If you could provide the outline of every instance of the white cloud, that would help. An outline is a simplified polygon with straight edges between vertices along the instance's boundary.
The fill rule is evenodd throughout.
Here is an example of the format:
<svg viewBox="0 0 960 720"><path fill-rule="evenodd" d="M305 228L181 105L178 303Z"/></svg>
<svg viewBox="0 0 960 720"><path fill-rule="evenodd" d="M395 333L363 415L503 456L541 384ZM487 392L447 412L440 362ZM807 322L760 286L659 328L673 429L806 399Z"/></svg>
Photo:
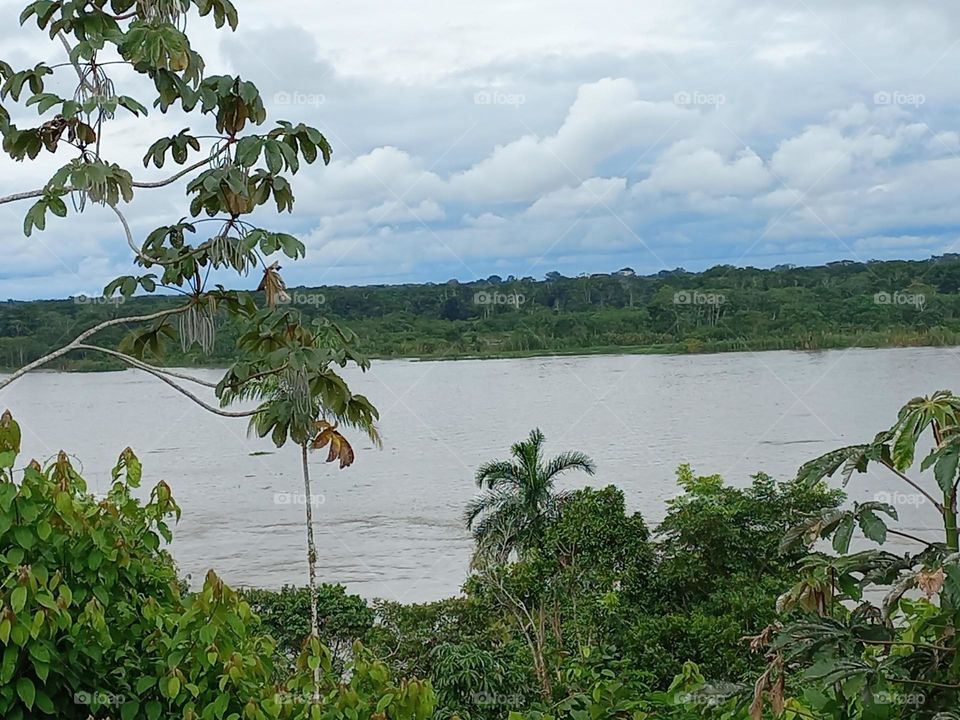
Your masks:
<svg viewBox="0 0 960 720"><path fill-rule="evenodd" d="M740 151L733 158L726 158L711 148L699 147L691 149L677 149L667 152L654 167L648 178L639 184L638 190L642 192L686 193L700 193L708 196L751 195L759 192L770 185L773 180L763 161L755 152L748 148Z"/></svg>
<svg viewBox="0 0 960 720"><path fill-rule="evenodd" d="M301 234L311 253L305 262L285 265L289 282L366 282L537 273L560 265L568 272L608 270L625 265L648 270L736 261L760 265L872 251L918 256L956 236L960 218L954 190L960 180L960 140L952 110L960 100L952 70L959 56L960 9L944 4L905 14L895 3L808 1L794 7L733 1L655 0L631 4L603 0L593 3L494 0L479 14L473 6L422 0L396 7L364 0L318 13L304 0L268 4L240 1L241 31L215 34L206 18L189 25L212 73L235 72L259 82L272 116L316 124L335 146L332 165L308 167L292 181L298 202L292 217L257 211L263 224ZM130 271L130 254L112 217L97 208L50 223L47 231L27 240L17 236L27 204L0 205L6 236L0 296L31 297L98 288L114 275ZM144 170L139 161L149 143L188 124L181 115L153 113L144 124L120 116L107 128L106 154L146 180L166 177L170 168ZM139 194L129 214L136 237L187 213L181 184L162 191ZM0 23L4 59L25 67L46 56L60 60L63 50L32 29L18 29L13 21ZM0 158L0 194L40 186L68 156L43 154L39 163L16 164ZM677 105L677 92L723 96L720 103ZM475 93L493 90L523 102L476 104ZM311 95L318 102L280 105L278 93ZM22 3L0 0L0 19L12 19ZM117 75L122 91L142 95L143 86ZM197 135L211 132L209 118L192 119ZM36 118L30 109L14 113L21 125Z"/></svg>

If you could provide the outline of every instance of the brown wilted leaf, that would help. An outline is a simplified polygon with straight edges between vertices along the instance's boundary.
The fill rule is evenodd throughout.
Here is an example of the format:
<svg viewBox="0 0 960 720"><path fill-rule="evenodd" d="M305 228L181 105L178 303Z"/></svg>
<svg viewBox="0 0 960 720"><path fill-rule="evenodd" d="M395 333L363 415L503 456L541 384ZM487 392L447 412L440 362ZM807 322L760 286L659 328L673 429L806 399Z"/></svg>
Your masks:
<svg viewBox="0 0 960 720"><path fill-rule="evenodd" d="M347 467L354 462L355 454L350 444L342 434L336 429L336 424L331 425L328 421L318 421L315 425L318 431L311 444L312 449L316 450L325 447L329 447L326 462L334 462L338 460L340 469Z"/></svg>
<svg viewBox="0 0 960 720"><path fill-rule="evenodd" d="M770 688L769 694L770 702L776 716L780 716L783 712L785 707L785 702L784 698L785 690L785 680L781 672L777 679Z"/></svg>
<svg viewBox="0 0 960 720"><path fill-rule="evenodd" d="M747 641L752 652L761 652L771 643L775 635L783 626L779 623L772 623L764 628L760 633L754 636L745 636L741 638L741 642Z"/></svg>
<svg viewBox="0 0 960 720"><path fill-rule="evenodd" d="M267 305L272 307L278 304L286 304L290 302L290 297L286 291L285 283L279 273L281 268L278 262L275 262L264 270L264 275L257 289L257 291L264 291Z"/></svg>
<svg viewBox="0 0 960 720"><path fill-rule="evenodd" d="M942 590L945 580L945 576L943 568L939 568L934 571L921 571L916 575L917 586L924 592L928 599Z"/></svg>
<svg viewBox="0 0 960 720"><path fill-rule="evenodd" d="M764 693L767 693L770 705L776 717L782 714L785 707L785 680L783 670L784 661L781 654L775 654L764 672L757 680L754 687L754 696L749 711L751 720L762 720L764 705Z"/></svg>

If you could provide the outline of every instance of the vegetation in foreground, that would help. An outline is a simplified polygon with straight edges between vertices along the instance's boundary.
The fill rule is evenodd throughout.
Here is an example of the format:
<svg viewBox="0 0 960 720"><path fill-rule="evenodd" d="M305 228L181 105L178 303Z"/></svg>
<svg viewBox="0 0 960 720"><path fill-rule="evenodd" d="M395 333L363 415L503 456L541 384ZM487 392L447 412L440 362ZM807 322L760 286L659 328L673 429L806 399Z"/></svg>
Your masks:
<svg viewBox="0 0 960 720"><path fill-rule="evenodd" d="M198 591L186 588L165 548L180 510L163 482L141 500L142 467L132 449L121 451L107 496L93 498L67 455L18 465L22 431L8 411L0 419L0 716L7 718L390 720L672 718L954 718L958 708L960 576L957 521L960 399L942 392L907 403L893 426L870 441L816 458L785 484L760 475L743 490L680 468L681 494L652 534L614 485L558 496L549 481L564 469L593 471L593 460L576 452L547 460L537 431L513 448L511 459L483 466L475 479L487 491L466 514L479 542L461 597L424 605L368 604L337 587L317 586L311 515L305 517L308 587L235 592L211 571ZM69 158L43 186L0 198L0 204L33 200L23 223L27 235L72 212L96 203L115 214L138 266L154 272L117 278L105 288L106 305L89 306L109 316L71 318L92 325L53 348L46 330L62 331L56 313L18 326L1 351L20 366L0 387L66 358L108 358L149 373L215 415L249 418L252 430L301 452L305 493L310 494L308 452L321 449L344 469L354 460L348 429L376 438L376 410L365 397L352 394L337 371L346 365L369 366L351 334L314 310L328 302L287 291L275 256L300 257L305 247L293 236L253 223L269 199L284 213L295 202L288 177L333 151L316 128L283 122L261 133L267 114L255 84L237 77L208 75L184 30L189 12L235 28L237 12L229 0L36 0L22 13L68 50L69 60L18 70L0 61L0 97L40 111L40 125L20 127L0 105L3 150L17 161L68 152ZM684 342L690 351L749 343L808 347L869 332L952 343L956 262L936 262L920 275L896 275L896 264L841 264L822 271L715 269L694 280L687 273L666 273L655 288L625 272L613 278L549 279L521 301L518 293L444 285L438 323L491 323L500 341L463 334L461 325L448 325L442 342L421 343L427 325L397 325L394 310L416 320L420 305L395 306L375 319L412 333L401 354L432 354L457 346L485 353L508 337L519 352L583 346ZM119 63L153 90L153 107L208 119L216 134L195 135L189 127L148 147L143 165L182 167L162 181L140 181L101 154L109 122L118 111L147 115L146 105L116 91L109 69ZM839 471L846 479L875 467L906 483L943 520L941 537L924 537L897 525L897 507L877 501L845 507L823 479ZM125 215L133 195L185 179L189 217L158 228L137 244ZM261 296L208 285L211 268L245 273L262 268ZM230 364L219 384L168 368L200 356ZM76 72L73 98L50 92L49 74ZM892 534L917 544L917 551L898 556L881 548ZM186 383L212 388L221 407L206 404ZM160 287L177 292L177 300L134 298ZM850 552L857 530L880 549ZM250 411L225 409L240 398L259 401ZM121 342L112 332L122 324L136 328ZM424 307L432 319L437 299L433 286ZM917 447L933 447L916 467ZM161 354L172 339L181 350Z"/></svg>
<svg viewBox="0 0 960 720"><path fill-rule="evenodd" d="M923 261L885 261L835 263L822 267L780 267L768 270L719 266L698 274L675 269L644 277L620 273L568 279L553 272L544 280L493 277L475 282L394 286L290 288L288 302L308 318L329 318L346 324L358 335L357 349L379 358L435 358L500 357L585 353L685 353L754 350L811 350L847 347L960 346L960 258L947 256ZM175 307L175 298L131 297L107 302L100 298L28 302L0 302L0 368L17 368L51 351L72 327L86 327L123 314L141 315ZM172 367L227 366L233 362L239 330L220 315L212 349L168 347L158 362ZM64 357L56 367L80 370L119 368L124 365L97 352L77 350ZM104 330L104 345L115 348L122 344L121 330Z"/></svg>
<svg viewBox="0 0 960 720"><path fill-rule="evenodd" d="M491 462L478 470L482 508L477 556L459 597L418 605L365 601L336 586L233 591L211 571L198 591L185 589L162 542L170 539L169 519L180 515L169 488L160 482L143 504L134 497L143 470L130 448L121 452L107 497L94 499L64 452L44 468L34 460L16 472L21 429L7 412L0 421L0 545L5 580L0 589L0 712L6 718L209 718L480 719L720 718L739 719L954 718L960 699L957 623L960 618L960 561L956 526L960 449L960 399L946 391L908 402L892 426L867 443L839 449L805 464L789 483L758 474L746 488L729 487L719 476L699 476L683 465L677 473L681 492L655 531L624 507L623 493L613 485L560 495L552 492L550 468L593 468L590 458L575 452L545 459L537 432L513 447L513 460ZM908 484L943 520L941 537L920 538L897 525L896 507L878 501L844 506L841 491L828 489L823 478L839 471L846 479L875 467ZM917 551L898 556L881 548L893 534L916 542ZM856 531L878 548L850 552ZM922 460L915 456L925 442L934 447Z"/></svg>

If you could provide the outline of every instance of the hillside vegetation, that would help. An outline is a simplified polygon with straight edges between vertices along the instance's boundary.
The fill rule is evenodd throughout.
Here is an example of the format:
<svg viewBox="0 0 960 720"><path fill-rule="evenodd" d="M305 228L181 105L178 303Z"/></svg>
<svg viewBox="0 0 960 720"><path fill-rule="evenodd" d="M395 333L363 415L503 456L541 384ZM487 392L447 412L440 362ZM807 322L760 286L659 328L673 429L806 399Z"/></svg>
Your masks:
<svg viewBox="0 0 960 720"><path fill-rule="evenodd" d="M447 358L595 352L686 352L960 344L960 258L953 255L919 261L838 262L818 267L739 268L721 265L697 274L678 269L640 277L625 269L612 274L568 278L550 272L545 280L494 276L478 281L354 287L333 286L288 288L289 302L308 319L323 316L344 323L359 335L358 349L374 357ZM109 317L154 311L177 300L154 296L104 299L79 297L68 300L0 303L0 367L18 367L55 348L63 337ZM170 345L159 362L168 365L224 365L235 357L236 330L222 321L211 355ZM74 352L59 366L77 369L111 367L102 356ZM106 345L118 345L124 332L121 327L103 332Z"/></svg>

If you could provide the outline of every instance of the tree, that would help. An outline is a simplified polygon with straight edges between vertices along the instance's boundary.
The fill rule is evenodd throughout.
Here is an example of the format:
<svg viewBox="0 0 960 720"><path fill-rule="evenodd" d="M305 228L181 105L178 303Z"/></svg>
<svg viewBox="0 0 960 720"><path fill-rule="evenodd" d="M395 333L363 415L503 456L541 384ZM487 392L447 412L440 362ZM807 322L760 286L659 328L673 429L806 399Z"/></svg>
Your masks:
<svg viewBox="0 0 960 720"><path fill-rule="evenodd" d="M786 676L799 669L819 687L814 708L830 717L925 718L956 708L960 695L956 669L960 644L955 630L960 620L960 555L957 551L956 504L960 450L960 398L947 390L914 399L902 407L893 426L877 434L872 442L842 448L808 462L799 469L798 480L812 484L839 471L847 483L854 472L865 473L873 464L887 469L914 491L913 497L903 496L912 504L930 503L941 517L942 538L930 540L890 525L898 519L896 496L856 504L851 508L828 508L815 513L784 536L785 549L801 542L808 546L827 538L836 554L815 553L804 558L797 581L781 598L778 605L785 612L800 612L802 617L773 626L757 637L756 645L768 647L769 666L757 684L755 704L759 709L767 695L775 698ZM858 526L866 539L882 546L891 534L917 544L916 551L898 554L876 549L850 553L851 540ZM928 491L921 478L908 475L924 435L931 435L932 448L920 464L920 471L931 470L936 490ZM877 696L909 698L911 702L870 702ZM918 591L921 597L906 597L910 590ZM885 593L879 603L877 590Z"/></svg>
<svg viewBox="0 0 960 720"><path fill-rule="evenodd" d="M321 632L318 611L318 595L316 579L317 554L313 529L313 497L309 466L309 449L328 448L327 462L338 462L341 470L353 464L355 455L351 445L338 429L341 424L361 430L377 445L381 441L375 422L379 414L364 396L352 394L338 375L329 370L309 378L304 375L264 376L242 386L235 392L229 390L222 395L221 401L226 404L245 399L262 400L249 421L249 430L261 437L270 435L277 447L282 447L289 437L300 447L304 492L309 604L311 623L310 638L319 640ZM350 359L364 369L369 366L365 359L350 352L347 337L340 330L328 339L318 330L314 338L314 345L340 349L337 359L344 366ZM319 699L320 678L319 665L313 668L315 680L314 687L315 699Z"/></svg>
<svg viewBox="0 0 960 720"><path fill-rule="evenodd" d="M533 429L526 440L514 444L511 448L512 459L491 461L478 468L474 479L478 488L486 488L486 492L469 503L464 515L467 529L472 531L477 545L475 559L481 564L488 561L503 562L515 552L521 556L542 537L546 523L556 515L560 504L567 494L554 492L554 483L559 476L571 470L581 470L592 476L596 470L592 460L582 452L568 451L546 462L542 454L545 437L539 429Z"/></svg>
<svg viewBox="0 0 960 720"><path fill-rule="evenodd" d="M291 439L301 447L307 502L307 529L311 593L315 595L315 569L307 447L326 445L343 468L352 462L353 451L327 415L374 434L375 409L364 397L354 395L333 368L353 363L366 370L368 363L348 346L354 337L322 318L307 324L299 311L291 307L277 256L302 257L306 247L295 236L252 224L252 213L272 199L278 213L293 211L294 198L288 178L307 164L330 161L332 148L317 128L280 121L268 132L249 132L267 121L267 113L256 85L237 76L204 76L204 59L193 50L183 28L190 10L213 18L216 27L237 27L237 13L230 0L73 0L53 3L40 0L30 3L21 15L21 24L31 19L68 51L68 63L45 64L19 71L0 61L0 100L24 101L48 118L36 127L17 128L7 110L0 106L0 128L4 150L15 160L36 159L41 152L74 154L43 187L0 198L0 205L35 198L24 220L24 234L45 230L48 216L66 217L68 195L77 214L96 204L110 210L117 218L137 266L157 272L119 277L105 286L104 297L128 299L140 291L149 294L160 288L179 294L183 302L141 316L123 315L95 324L64 345L22 367L0 383L0 389L32 370L77 350L102 354L153 375L211 413L229 417L249 417L259 436L269 435L278 447ZM134 181L131 171L106 159L109 121L120 110L146 117L147 107L131 96L117 93L110 71L122 64L153 85L152 104L162 113L175 109L213 121L214 135L197 134L189 127L170 137L160 138L146 149L143 165L162 168L168 159L183 168L160 181ZM178 338L183 351L195 345L211 353L220 316L225 314L237 328L238 340L231 364L218 384L158 366L167 340ZM141 244L135 241L124 207L140 192L172 184L184 178L190 216L152 230ZM257 266L263 273L258 289L266 303L261 307L251 294L210 284L210 271L224 269L245 275ZM240 397L269 397L254 410L230 411L211 405L186 388L186 382L213 389L222 406ZM127 337L119 350L92 344L89 339L109 327L145 325ZM50 92L45 79L62 71L76 73L78 80L72 99ZM313 665L315 701L320 690L319 666Z"/></svg>
<svg viewBox="0 0 960 720"><path fill-rule="evenodd" d="M210 570L200 591L188 593L163 542L171 542L170 520L181 513L167 484L159 482L142 503L138 498L143 468L131 448L124 449L111 473L113 483L103 499L94 498L63 450L44 466L34 460L16 470L22 430L8 412L0 416L0 564L4 579L0 588L0 715L6 720L25 720L43 717L83 720L93 718L198 720L205 718L376 720L387 716L401 720L426 720L432 716L434 697L430 684L414 680L395 684L384 666L359 647L343 674L333 666L331 652L314 638L300 651L295 668L274 667L274 641L265 633L247 601ZM314 667L321 668L320 694L306 692L316 684Z"/></svg>
<svg viewBox="0 0 960 720"><path fill-rule="evenodd" d="M252 213L272 199L278 212L293 211L294 197L285 173L296 174L304 164L330 161L332 149L318 129L282 121L267 132L248 132L268 120L257 86L237 76L204 76L204 63L180 28L191 10L213 17L216 26L236 28L237 14L230 0L104 0L79 2L33 2L21 13L22 24L32 19L68 50L69 61L17 71L0 61L0 100L24 101L49 118L36 127L17 128L6 109L0 106L0 128L4 150L15 160L73 151L75 155L41 188L0 197L0 205L37 198L26 214L24 233L45 230L48 216L65 217L68 195L77 214L97 205L112 211L119 222L136 265L157 272L117 278L105 287L104 296L123 302L138 292L149 294L161 288L181 295L182 301L142 315L119 315L87 328L72 341L23 366L0 383L0 390L26 373L73 352L99 353L151 374L214 414L248 418L259 411L227 411L209 404L186 388L188 382L214 389L218 398L240 393L246 384L272 377L304 392L317 385L349 395L345 383L333 381L331 366L353 354L321 342L335 335L329 323L306 326L300 313L284 304L289 300L275 255L296 259L304 254L304 245L294 236L252 224ZM149 110L132 96L118 94L109 74L116 65L125 66L141 77L139 88L153 84L152 104L163 114L174 108L210 121L216 130L213 135L194 135L190 128L156 141L146 151L143 166L161 168L169 160L183 168L159 181L135 181L130 171L105 159L109 122L117 111L145 117ZM183 350L196 346L209 353L222 315L238 326L239 341L230 366L218 384L154 365L147 358L162 360L166 342L177 338ZM138 245L123 209L137 194L172 184L185 179L189 218L155 229ZM262 308L248 292L229 291L208 281L211 270L225 269L244 275L257 266L264 270L259 288L266 302ZM79 80L72 100L45 90L45 79L62 71L75 72ZM115 327L147 324L129 335L118 350L91 344L91 337ZM286 427L273 423L274 440L286 435ZM201 232L211 222L212 233Z"/></svg>

